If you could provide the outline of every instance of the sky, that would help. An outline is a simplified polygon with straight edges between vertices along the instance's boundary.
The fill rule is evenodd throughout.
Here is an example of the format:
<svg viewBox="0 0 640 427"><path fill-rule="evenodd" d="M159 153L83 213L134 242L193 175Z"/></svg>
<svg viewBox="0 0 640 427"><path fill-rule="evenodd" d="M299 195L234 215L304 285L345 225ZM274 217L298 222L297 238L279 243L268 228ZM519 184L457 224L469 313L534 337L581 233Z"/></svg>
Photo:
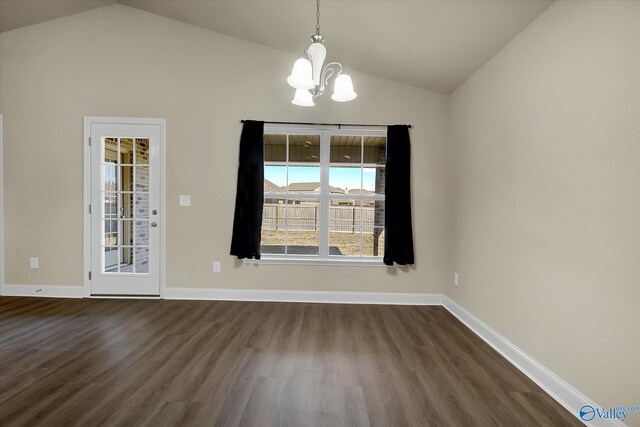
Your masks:
<svg viewBox="0 0 640 427"><path fill-rule="evenodd" d="M330 167L329 176L329 185L343 189L357 189L361 188L360 167ZM289 166L289 183L308 182L320 182L320 167L293 166ZM286 177L286 167L282 166L265 166L265 178L277 185L283 187L287 186ZM375 185L375 168L363 168L364 182L363 189L374 191Z"/></svg>

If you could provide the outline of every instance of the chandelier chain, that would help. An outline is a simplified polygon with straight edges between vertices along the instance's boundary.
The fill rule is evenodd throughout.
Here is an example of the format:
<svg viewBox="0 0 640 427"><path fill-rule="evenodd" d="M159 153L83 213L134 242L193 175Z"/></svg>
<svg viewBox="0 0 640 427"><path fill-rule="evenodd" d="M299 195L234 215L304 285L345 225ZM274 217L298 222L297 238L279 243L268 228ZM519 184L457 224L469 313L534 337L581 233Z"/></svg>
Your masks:
<svg viewBox="0 0 640 427"><path fill-rule="evenodd" d="M316 15L316 35L320 35L320 0L317 0Z"/></svg>

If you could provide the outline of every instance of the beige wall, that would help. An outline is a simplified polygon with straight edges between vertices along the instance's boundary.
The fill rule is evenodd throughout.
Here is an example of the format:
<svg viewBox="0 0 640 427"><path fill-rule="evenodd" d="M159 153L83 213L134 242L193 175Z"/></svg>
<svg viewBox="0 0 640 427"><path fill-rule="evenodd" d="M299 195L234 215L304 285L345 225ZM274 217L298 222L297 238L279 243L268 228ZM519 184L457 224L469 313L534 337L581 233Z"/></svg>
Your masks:
<svg viewBox="0 0 640 427"><path fill-rule="evenodd" d="M446 169L445 159L448 100L446 96L354 72L353 77L359 97L349 104L336 104L326 94L312 110L290 105L293 92L285 80L296 56L117 5L0 34L0 111L5 114L6 214L6 284L82 285L82 152L82 119L84 115L107 116L162 117L167 118L167 287L208 287L401 292L441 292L445 277L446 254L441 250L447 238ZM241 266L229 256L241 118L286 120L412 124L416 268L408 271L379 268ZM178 194L191 194L193 206L185 209L178 206ZM40 256L40 270L31 270L28 265L28 256ZM213 275L211 261L222 260L222 273ZM307 41L306 35L300 39L301 49ZM332 40L326 39L330 54Z"/></svg>
<svg viewBox="0 0 640 427"><path fill-rule="evenodd" d="M450 271L461 273L460 288L449 287L448 295L600 405L637 405L640 401L640 152L640 2L597 1L564 1L555 3L451 96L451 178L454 240ZM631 415L629 425L640 425L640 415Z"/></svg>

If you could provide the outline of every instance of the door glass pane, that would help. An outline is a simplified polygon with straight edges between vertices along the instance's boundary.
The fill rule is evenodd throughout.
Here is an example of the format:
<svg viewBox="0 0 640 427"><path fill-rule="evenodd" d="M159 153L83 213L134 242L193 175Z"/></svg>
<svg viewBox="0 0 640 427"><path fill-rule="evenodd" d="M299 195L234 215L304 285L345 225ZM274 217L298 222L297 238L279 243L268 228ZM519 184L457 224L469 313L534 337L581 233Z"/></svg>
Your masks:
<svg viewBox="0 0 640 427"><path fill-rule="evenodd" d="M118 147L118 138L104 138L104 146L103 161L106 163L117 163L118 161L117 153Z"/></svg>
<svg viewBox="0 0 640 427"><path fill-rule="evenodd" d="M134 212L135 218L140 219L149 219L149 193L135 193L134 196L135 201Z"/></svg>
<svg viewBox="0 0 640 427"><path fill-rule="evenodd" d="M141 248L135 247L135 273L149 273L149 248Z"/></svg>
<svg viewBox="0 0 640 427"><path fill-rule="evenodd" d="M117 218L118 214L117 207L117 193L113 192L108 193L104 193L103 217L108 218Z"/></svg>
<svg viewBox="0 0 640 427"><path fill-rule="evenodd" d="M150 230L149 221L135 221L135 240L134 242L135 246L149 246L149 236Z"/></svg>
<svg viewBox="0 0 640 427"><path fill-rule="evenodd" d="M120 262L119 269L120 273L134 273L134 259L133 248L129 247L122 247L120 251L122 257Z"/></svg>
<svg viewBox="0 0 640 427"><path fill-rule="evenodd" d="M149 164L149 139L145 138L137 138L135 141L135 164Z"/></svg>
<svg viewBox="0 0 640 427"><path fill-rule="evenodd" d="M149 166L135 166L135 192L149 192Z"/></svg>
<svg viewBox="0 0 640 427"><path fill-rule="evenodd" d="M118 272L118 247L103 247L103 260L104 272Z"/></svg>
<svg viewBox="0 0 640 427"><path fill-rule="evenodd" d="M132 218L133 212L133 193L127 192L129 193L120 193L119 218Z"/></svg>
<svg viewBox="0 0 640 427"><path fill-rule="evenodd" d="M120 138L120 164L133 164L133 138Z"/></svg>
<svg viewBox="0 0 640 427"><path fill-rule="evenodd" d="M133 245L133 220L120 220L121 227L120 232L120 238L119 240L122 245L130 246Z"/></svg>
<svg viewBox="0 0 640 427"><path fill-rule="evenodd" d="M117 221L113 220L107 220L103 222L104 228L103 245L110 246L114 246L118 244L117 238L118 234Z"/></svg>
<svg viewBox="0 0 640 427"><path fill-rule="evenodd" d="M133 191L133 166L119 166L119 182L120 186L119 191Z"/></svg>
<svg viewBox="0 0 640 427"><path fill-rule="evenodd" d="M115 163L107 163L103 165L103 182L102 189L105 191L116 191L118 183L118 169Z"/></svg>

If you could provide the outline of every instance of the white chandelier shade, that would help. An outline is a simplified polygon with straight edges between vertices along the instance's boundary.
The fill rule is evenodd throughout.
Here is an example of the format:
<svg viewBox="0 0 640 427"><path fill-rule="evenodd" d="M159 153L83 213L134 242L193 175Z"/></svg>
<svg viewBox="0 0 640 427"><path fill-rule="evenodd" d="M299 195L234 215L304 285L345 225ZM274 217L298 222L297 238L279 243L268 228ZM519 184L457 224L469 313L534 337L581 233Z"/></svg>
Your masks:
<svg viewBox="0 0 640 427"><path fill-rule="evenodd" d="M323 94L330 78L334 76L334 92L331 97L334 101L341 102L351 101L357 97L353 87L353 83L350 76L342 73L343 69L341 63L333 62L324 65L327 53L325 46L323 45L324 37L320 35L319 20L319 0L317 0L317 7L316 16L317 20L316 29L316 34L311 37L313 43L308 48L302 57L296 60L292 71L287 80L288 84L297 90L292 101L293 105L304 106L315 106L313 99Z"/></svg>
<svg viewBox="0 0 640 427"><path fill-rule="evenodd" d="M290 102L293 104L299 106L307 107L311 107L315 105L312 94L309 90L303 89L296 89L294 99Z"/></svg>
<svg viewBox="0 0 640 427"><path fill-rule="evenodd" d="M331 98L335 101L340 102L345 102L350 101L356 98L357 96L356 92L353 90L353 86L352 81L349 75L345 74L339 74L336 78L334 84L334 92Z"/></svg>
<svg viewBox="0 0 640 427"><path fill-rule="evenodd" d="M314 81L312 78L312 65L310 61L304 58L299 58L295 63L291 75L286 79L289 85L297 89L312 89L315 85Z"/></svg>

